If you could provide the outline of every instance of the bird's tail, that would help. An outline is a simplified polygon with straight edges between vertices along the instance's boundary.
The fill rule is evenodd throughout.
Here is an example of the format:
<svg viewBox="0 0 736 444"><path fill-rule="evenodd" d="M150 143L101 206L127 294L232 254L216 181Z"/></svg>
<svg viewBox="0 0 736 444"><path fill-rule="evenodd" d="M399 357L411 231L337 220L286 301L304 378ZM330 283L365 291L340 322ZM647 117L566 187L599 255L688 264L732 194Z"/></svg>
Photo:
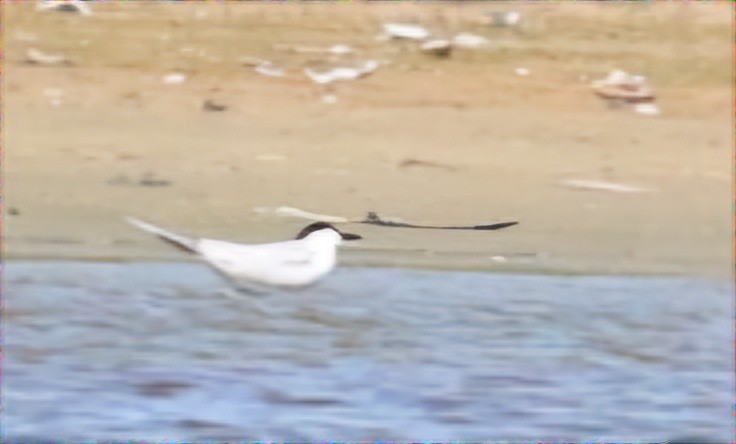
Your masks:
<svg viewBox="0 0 736 444"><path fill-rule="evenodd" d="M155 235L162 240L169 243L182 250L191 253L197 253L196 240L171 232L129 216L125 219L130 224Z"/></svg>

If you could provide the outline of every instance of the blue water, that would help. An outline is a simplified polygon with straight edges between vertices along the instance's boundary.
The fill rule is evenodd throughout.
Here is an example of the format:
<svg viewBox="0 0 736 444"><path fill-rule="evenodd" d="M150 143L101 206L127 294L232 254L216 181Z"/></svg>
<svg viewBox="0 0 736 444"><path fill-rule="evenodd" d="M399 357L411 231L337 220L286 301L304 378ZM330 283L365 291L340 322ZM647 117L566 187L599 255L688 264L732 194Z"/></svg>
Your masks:
<svg viewBox="0 0 736 444"><path fill-rule="evenodd" d="M528 276L370 268L340 268L317 286L298 292L280 292L264 296L246 296L226 291L226 283L202 265L187 263L151 263L9 262L4 266L4 326L3 425L6 442L49 439L73 441L138 439L180 441L227 440L310 441L326 440L581 441L662 441L681 437L723 442L732 441L733 291L730 282L688 278Z"/></svg>

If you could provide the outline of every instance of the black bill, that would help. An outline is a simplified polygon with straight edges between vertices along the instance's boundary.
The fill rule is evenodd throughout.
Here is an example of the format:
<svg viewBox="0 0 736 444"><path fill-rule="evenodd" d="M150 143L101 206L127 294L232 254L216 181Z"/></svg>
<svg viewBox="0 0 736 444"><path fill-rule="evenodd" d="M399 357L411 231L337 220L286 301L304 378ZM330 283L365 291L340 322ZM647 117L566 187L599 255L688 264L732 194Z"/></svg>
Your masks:
<svg viewBox="0 0 736 444"><path fill-rule="evenodd" d="M343 240L357 240L362 239L362 236L355 234L349 233L339 232Z"/></svg>

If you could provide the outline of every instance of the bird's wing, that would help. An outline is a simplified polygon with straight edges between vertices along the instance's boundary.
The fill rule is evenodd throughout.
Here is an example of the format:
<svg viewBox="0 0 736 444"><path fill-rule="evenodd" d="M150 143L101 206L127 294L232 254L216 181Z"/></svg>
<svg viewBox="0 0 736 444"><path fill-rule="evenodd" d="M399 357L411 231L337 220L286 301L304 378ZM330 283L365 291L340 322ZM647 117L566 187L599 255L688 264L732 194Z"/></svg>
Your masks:
<svg viewBox="0 0 736 444"><path fill-rule="evenodd" d="M302 242L292 240L290 241L279 242L268 244L264 244L257 246L261 253L275 259L279 263L283 265L300 265L307 264L312 262L316 254L314 250L308 247Z"/></svg>
<svg viewBox="0 0 736 444"><path fill-rule="evenodd" d="M313 261L315 254L313 250L306 248L301 244L290 241L269 244L251 245L246 245L223 241L208 239L201 239L196 246L201 255L215 266L233 273L265 273L270 270L277 270L285 267L308 264Z"/></svg>
<svg viewBox="0 0 736 444"><path fill-rule="evenodd" d="M165 241L184 251L191 253L196 253L198 252L196 240L166 230L133 217L126 217L127 222L143 230L153 234Z"/></svg>

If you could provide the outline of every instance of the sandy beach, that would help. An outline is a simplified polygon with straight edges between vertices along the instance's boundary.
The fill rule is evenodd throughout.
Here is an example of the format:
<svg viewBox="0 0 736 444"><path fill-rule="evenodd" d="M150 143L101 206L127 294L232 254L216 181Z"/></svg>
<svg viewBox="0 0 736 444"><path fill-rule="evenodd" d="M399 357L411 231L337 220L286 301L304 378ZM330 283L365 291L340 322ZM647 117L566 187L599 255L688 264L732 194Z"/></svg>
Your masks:
<svg viewBox="0 0 736 444"><path fill-rule="evenodd" d="M369 211L417 223L474 224L518 219L520 225L494 232L411 230L351 224L349 230L365 236L361 244L343 250L343 264L530 272L730 275L732 268L732 21L728 2L578 4L564 3L351 3L119 2L94 3L92 16L35 10L35 3L4 3L3 155L4 255L7 260L23 258L67 258L109 260L185 258L123 222L128 214L189 234L248 242L265 242L292 237L307 221L265 211L284 205L322 214L361 218ZM640 115L625 107L611 108L591 91L591 82L617 69L646 76L654 88L661 115ZM418 23L440 38L465 33L486 37L488 44L480 48L456 48L446 60L422 53L415 42L379 39L383 22ZM368 60L378 60L376 72L356 80L318 86L304 74L305 67L323 71L332 66L355 66ZM518 27L493 27L481 20L489 10L520 10ZM260 75L252 65L255 60L268 60L285 72L283 78ZM68 59L65 63L28 63L30 48ZM580 181L622 185L625 191L579 188ZM349 44L355 53L339 56L320 49ZM163 81L171 73L184 74L182 84ZM227 109L212 111L203 109L208 100Z"/></svg>

